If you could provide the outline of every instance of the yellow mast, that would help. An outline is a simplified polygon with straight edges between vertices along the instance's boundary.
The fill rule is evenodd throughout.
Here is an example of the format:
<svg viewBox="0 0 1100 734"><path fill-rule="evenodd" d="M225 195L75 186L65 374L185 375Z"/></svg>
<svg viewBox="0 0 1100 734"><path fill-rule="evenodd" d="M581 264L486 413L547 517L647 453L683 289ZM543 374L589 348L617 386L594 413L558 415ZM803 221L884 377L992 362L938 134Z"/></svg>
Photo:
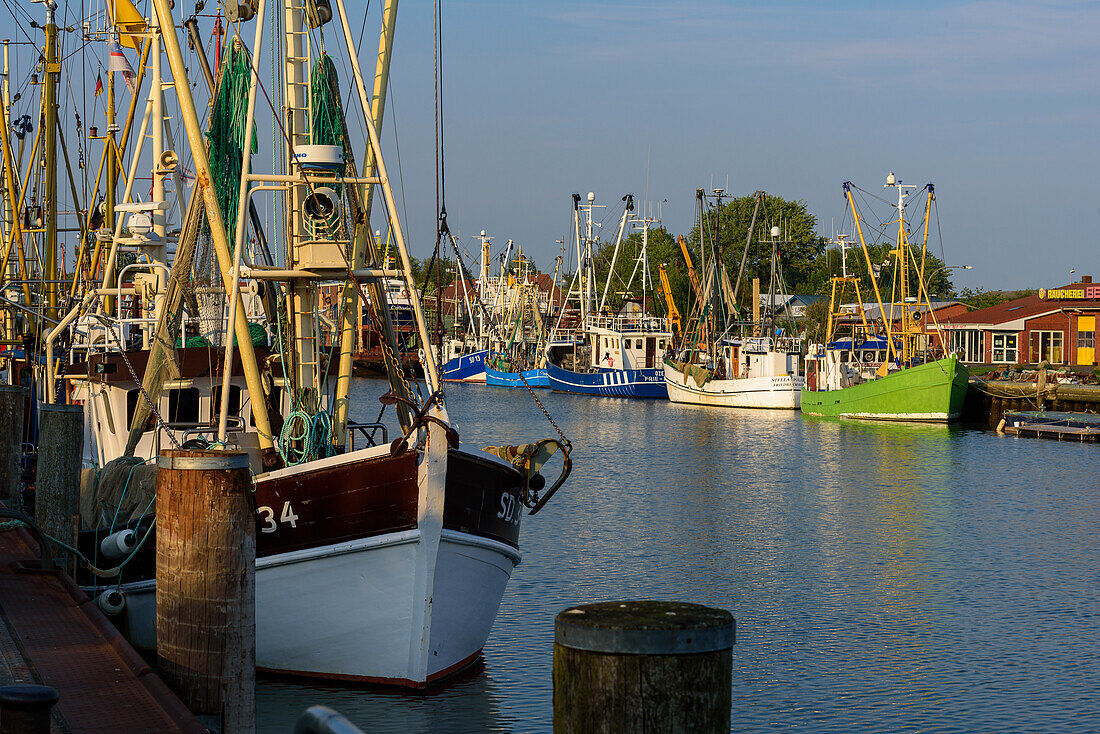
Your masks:
<svg viewBox="0 0 1100 734"><path fill-rule="evenodd" d="M881 296L863 233L861 220L854 202L854 197L851 190L852 182L844 182L843 187L850 206L856 226L858 235L872 285L878 307L883 318L889 355L897 358L893 343L892 324L886 320L886 316ZM862 312L862 303L859 304Z"/></svg>
<svg viewBox="0 0 1100 734"><path fill-rule="evenodd" d="M45 258L43 278L46 282L47 309L46 314L48 318L57 320L58 299L57 226L57 175L56 156L57 134L57 88L60 65L57 54L57 37L58 29L54 19L56 3L51 1L46 4L47 11L45 55L45 72L42 104L45 130L45 189L43 197L46 203L45 220Z"/></svg>

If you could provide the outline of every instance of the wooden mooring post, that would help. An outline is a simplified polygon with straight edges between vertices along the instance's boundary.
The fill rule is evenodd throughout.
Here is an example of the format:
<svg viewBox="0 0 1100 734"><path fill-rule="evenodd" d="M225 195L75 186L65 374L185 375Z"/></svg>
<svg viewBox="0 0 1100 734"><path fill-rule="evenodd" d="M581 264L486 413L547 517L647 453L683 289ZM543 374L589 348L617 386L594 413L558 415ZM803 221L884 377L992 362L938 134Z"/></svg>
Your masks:
<svg viewBox="0 0 1100 734"><path fill-rule="evenodd" d="M35 487L35 520L44 533L73 546L78 528L80 477L83 453L83 410L81 406L61 404L40 404L39 409L39 440ZM64 557L63 551L58 556Z"/></svg>
<svg viewBox="0 0 1100 734"><path fill-rule="evenodd" d="M564 610L556 618L553 669L554 734L654 733L661 732L728 733L730 729L732 690L732 647L735 637L735 623L730 612L689 603L653 601L628 601L582 605Z"/></svg>
<svg viewBox="0 0 1100 734"><path fill-rule="evenodd" d="M209 729L226 734L255 731L255 517L252 504L248 456L242 452L198 450L166 450L158 458L156 510L156 560L157 658L162 677Z"/></svg>
<svg viewBox="0 0 1100 734"><path fill-rule="evenodd" d="M21 462L25 392L23 387L0 385L0 501L6 502L11 509L20 509L21 472Z"/></svg>

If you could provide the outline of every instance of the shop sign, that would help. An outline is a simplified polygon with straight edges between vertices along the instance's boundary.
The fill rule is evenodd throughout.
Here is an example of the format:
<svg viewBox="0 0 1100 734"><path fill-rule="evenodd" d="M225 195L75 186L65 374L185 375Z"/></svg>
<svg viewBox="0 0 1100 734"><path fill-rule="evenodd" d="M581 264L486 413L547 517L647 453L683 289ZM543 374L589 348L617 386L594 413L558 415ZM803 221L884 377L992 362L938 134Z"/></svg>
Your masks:
<svg viewBox="0 0 1100 734"><path fill-rule="evenodd" d="M1038 294L1041 299L1048 300L1068 300L1091 299L1100 299L1100 284L1087 286L1083 288L1040 289L1039 288Z"/></svg>

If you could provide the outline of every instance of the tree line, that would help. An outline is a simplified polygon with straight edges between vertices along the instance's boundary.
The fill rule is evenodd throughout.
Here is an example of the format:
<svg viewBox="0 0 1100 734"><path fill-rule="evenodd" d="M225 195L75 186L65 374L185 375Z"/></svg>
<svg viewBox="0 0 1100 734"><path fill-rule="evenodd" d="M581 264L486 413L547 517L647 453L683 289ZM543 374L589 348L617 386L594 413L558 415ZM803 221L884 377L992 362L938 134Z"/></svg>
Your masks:
<svg viewBox="0 0 1100 734"><path fill-rule="evenodd" d="M760 278L762 292L766 292L770 283L772 253L776 251L784 293L829 296L831 278L842 273L841 253L817 233L817 220L803 201L788 200L774 195L763 195L751 237L748 232L757 204L756 194L724 200L719 207L710 207L684 236L698 279L703 279L713 253L718 253L733 284L745 261L738 297L741 313L751 313L752 279ZM654 284L658 287L658 266L664 263L674 301L682 316L690 314L695 299L686 262L676 236L661 226L648 231L648 258ZM876 272L883 298L888 300L894 272L889 252L894 243L870 244L865 255L858 244L847 252L847 272L860 278L861 291L866 302L874 299L867 262L869 256L872 268ZM621 305L643 236L636 231L624 239L612 278L610 304ZM925 281L931 298L956 296L956 291L942 260L929 252L925 259ZM594 257L600 285L606 282L615 243L603 243ZM664 299L659 296L646 304L653 312L664 316L666 309ZM641 297L641 287L636 276L629 291L634 297ZM772 227L779 227L778 237L772 237Z"/></svg>

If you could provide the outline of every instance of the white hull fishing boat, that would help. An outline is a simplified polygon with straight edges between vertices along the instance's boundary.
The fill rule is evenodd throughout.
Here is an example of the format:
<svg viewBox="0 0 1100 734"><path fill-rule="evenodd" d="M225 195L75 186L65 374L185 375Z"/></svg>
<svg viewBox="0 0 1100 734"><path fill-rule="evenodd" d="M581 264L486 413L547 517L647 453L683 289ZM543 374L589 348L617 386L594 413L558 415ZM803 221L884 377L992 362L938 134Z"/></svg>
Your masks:
<svg viewBox="0 0 1100 734"><path fill-rule="evenodd" d="M679 368L666 362L664 366L665 380L669 398L672 402L722 407L782 409L799 409L801 392L805 378L798 374L799 351L777 350L762 344L759 352L754 353L741 346L745 359L740 371L746 376L735 376L729 380L716 377L713 372L704 368ZM737 364L734 352L738 348L729 344L723 349L727 352L726 363Z"/></svg>
<svg viewBox="0 0 1100 734"><path fill-rule="evenodd" d="M754 294L754 319L747 324L737 320L738 298L745 262L763 195L758 193L736 284L730 287L720 245L721 190L716 190L713 214L715 219L710 261L704 282L697 286L696 317L691 319L694 328L686 334L678 355L665 355L664 378L669 398L673 402L716 407L798 409L805 377L800 372L801 340L787 337L743 336L735 332L746 327L759 334L776 333L774 307L763 320L758 316L759 300ZM781 281L776 243L779 228L773 228L772 269L769 291L773 305L776 283ZM700 239L706 229L705 194L700 188L697 192ZM694 273L686 243L681 238L680 242L690 273Z"/></svg>
<svg viewBox="0 0 1100 734"><path fill-rule="evenodd" d="M120 212L131 212L129 237L122 237L123 217L102 233L110 248L103 282L85 282L85 295L48 336L49 395L57 395L54 342L69 344L63 378L84 406L94 465L101 468L89 505L94 521L80 536L81 549L101 566L118 563L109 585L90 575L80 580L139 646L154 644L155 523L146 494L134 509L122 505L141 493L130 481L135 468L168 447L244 449L250 457L257 511L256 614L258 668L284 674L423 687L475 661L488 636L511 572L518 561L522 509L539 510L569 474L568 442L553 440L481 450L462 445L445 409L440 370L429 349L423 355L428 397L421 401L404 373L386 296L386 283L397 277L415 294L408 252L374 123L381 120L397 2L385 4L373 97L365 89L342 0L333 0L335 13L319 14L313 2L294 0L274 9L257 2L254 50L264 48L265 12L278 12L286 24L280 59L285 138L274 153L284 168L273 173L252 172L250 162L260 63L234 38L219 77L207 155L168 0L154 0L150 114L155 130L162 123L161 42L167 55L199 182L168 260L166 208L157 179L164 176L162 139L153 135L154 202L129 204L144 136L139 136ZM396 412L401 436L387 445L384 426L351 421L349 390L358 310L364 302L384 341L390 389L381 402ZM368 135L362 171L355 168L332 61L309 32L336 16ZM246 254L246 220L256 194L276 194L286 221L275 223L284 263L262 265ZM400 259L397 270L388 269L370 227L371 198L377 187ZM316 288L323 281L343 284L342 306L327 353ZM122 246L147 253L151 276L129 285L112 267ZM207 265L222 287L197 285L194 252L204 220L216 260ZM540 466L562 448L564 466L558 481L544 493ZM217 128L219 109L247 110L242 129ZM211 159L220 152L219 165L236 162L234 188L212 172ZM420 343L430 344L421 303L410 299ZM151 237L134 239L133 211L149 217ZM121 495L109 495L108 476L123 461ZM212 301L219 328L203 328ZM256 326L261 308L272 335ZM367 437L367 447L355 448L355 433ZM185 346L201 332L203 345Z"/></svg>

